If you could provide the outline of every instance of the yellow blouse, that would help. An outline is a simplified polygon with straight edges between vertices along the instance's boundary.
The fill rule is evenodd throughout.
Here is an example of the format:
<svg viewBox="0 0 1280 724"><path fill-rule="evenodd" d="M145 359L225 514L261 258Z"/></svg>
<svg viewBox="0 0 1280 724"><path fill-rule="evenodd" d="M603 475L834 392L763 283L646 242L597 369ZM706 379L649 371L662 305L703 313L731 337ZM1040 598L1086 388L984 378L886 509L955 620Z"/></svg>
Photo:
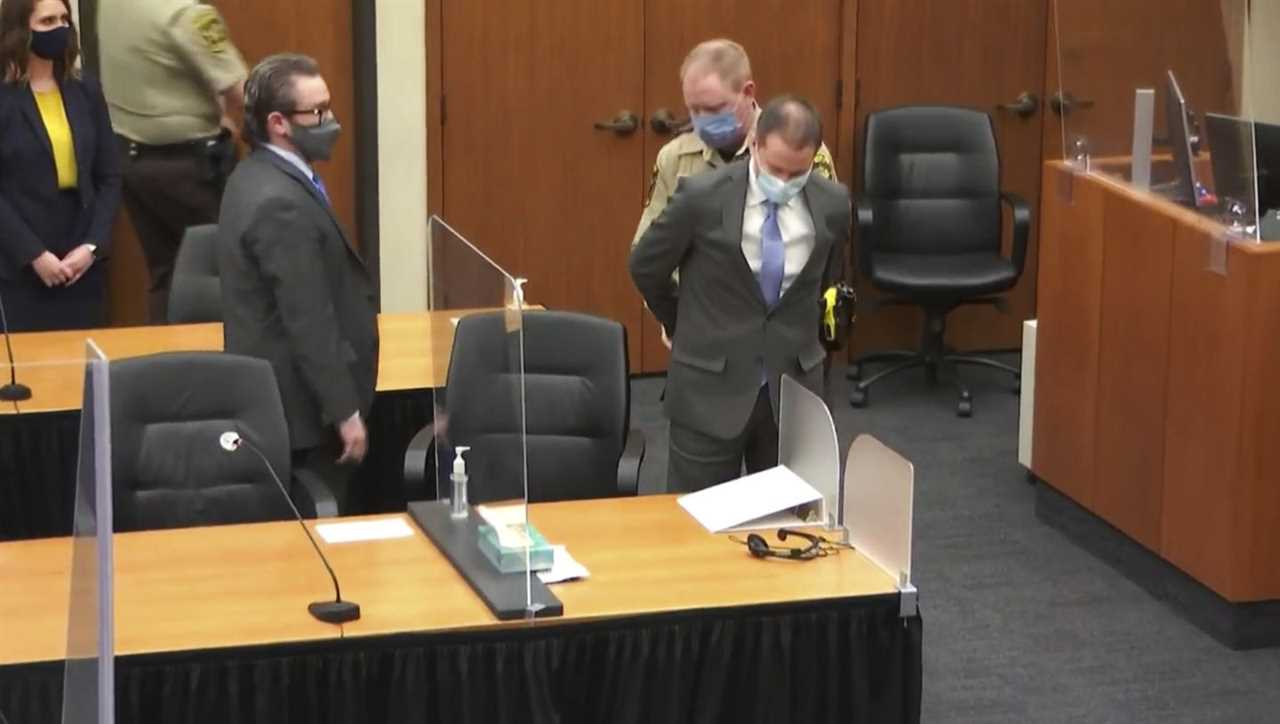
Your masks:
<svg viewBox="0 0 1280 724"><path fill-rule="evenodd" d="M60 90L56 87L48 91L34 91L38 108L50 140L56 168L59 189L75 189L78 184L78 175L73 138Z"/></svg>

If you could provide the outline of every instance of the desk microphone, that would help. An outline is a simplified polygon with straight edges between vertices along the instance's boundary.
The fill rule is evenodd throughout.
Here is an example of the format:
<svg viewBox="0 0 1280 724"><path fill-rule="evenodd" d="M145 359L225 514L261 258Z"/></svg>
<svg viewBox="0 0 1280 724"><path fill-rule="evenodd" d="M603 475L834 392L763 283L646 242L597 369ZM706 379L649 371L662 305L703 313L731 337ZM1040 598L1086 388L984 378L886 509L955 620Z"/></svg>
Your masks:
<svg viewBox="0 0 1280 724"><path fill-rule="evenodd" d="M30 388L17 382L16 377L16 365L11 344L10 335L2 299L0 299L0 326L2 330L8 355L11 377L10 383L0 387L0 401L13 402L28 400L33 396Z"/></svg>
<svg viewBox="0 0 1280 724"><path fill-rule="evenodd" d="M331 578L336 598L332 601L320 601L309 604L308 611L319 620L330 623L339 624L360 619L359 604L342 599L338 580L329 562L307 527L278 475L264 454L254 445L234 431L227 431L220 436L219 441L222 448L228 452L233 452L243 446L248 448L259 457L275 482Z"/></svg>

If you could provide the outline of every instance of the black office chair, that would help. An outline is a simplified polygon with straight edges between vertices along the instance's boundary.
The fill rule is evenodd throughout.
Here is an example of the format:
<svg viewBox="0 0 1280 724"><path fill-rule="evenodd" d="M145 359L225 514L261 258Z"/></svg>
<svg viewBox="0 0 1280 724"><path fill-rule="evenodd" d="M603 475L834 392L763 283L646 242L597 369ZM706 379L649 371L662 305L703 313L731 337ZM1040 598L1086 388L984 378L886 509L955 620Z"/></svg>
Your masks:
<svg viewBox="0 0 1280 724"><path fill-rule="evenodd" d="M533 502L635 495L646 441L640 431L629 430L630 399L626 331L619 323L574 312L529 311L523 314L522 330L524 357L529 500ZM463 316L457 326L443 402L436 405L438 419L415 436L405 456L405 481L409 501L432 497L429 488L435 476L432 448L436 425L445 425L451 449L441 450L440 496L445 498L454 446L467 446L468 498L474 503L525 497L519 478L521 459L518 443L519 395L515 363L521 336L508 332L508 321L503 311Z"/></svg>
<svg viewBox="0 0 1280 724"><path fill-rule="evenodd" d="M955 353L945 346L946 315L965 304L1004 305L998 295L1014 287L1024 269L1031 218L1030 206L1018 196L1000 191L1000 164L991 117L983 112L961 108L920 106L874 112L867 118L863 148L863 191L855 200L857 259L862 272L872 285L889 295L877 305L904 304L922 307L925 317L920 350L874 353L855 360L847 374L857 382L850 395L851 405L862 408L868 401L868 389L880 380L910 368L924 367L931 382L936 382L939 368L953 369L958 365L982 365L1013 374L1017 391L1020 371L991 359ZM1001 254L1001 201L1012 207L1013 243L1011 259ZM957 375L960 417L972 414L971 394ZM878 362L897 363L862 380L865 365Z"/></svg>
<svg viewBox="0 0 1280 724"><path fill-rule="evenodd" d="M220 279L216 256L217 225L190 226L186 229L178 251L173 272L168 309L168 322L175 323L223 322Z"/></svg>
<svg viewBox="0 0 1280 724"><path fill-rule="evenodd" d="M302 514L318 518L337 515L336 499L320 479L305 471L292 471L288 431L273 371L267 361L215 352L179 352L124 359L110 363L111 438L115 520L117 530L155 529L287 519L293 516L261 459L246 447L230 453L220 446L221 434L233 430L261 450L290 490Z"/></svg>

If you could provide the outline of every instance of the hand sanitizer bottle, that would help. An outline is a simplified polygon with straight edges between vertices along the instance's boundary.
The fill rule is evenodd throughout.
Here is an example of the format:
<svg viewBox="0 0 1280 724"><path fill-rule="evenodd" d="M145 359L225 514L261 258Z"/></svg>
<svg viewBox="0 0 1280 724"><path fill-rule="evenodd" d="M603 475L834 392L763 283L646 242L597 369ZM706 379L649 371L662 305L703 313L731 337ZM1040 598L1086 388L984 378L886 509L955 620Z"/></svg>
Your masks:
<svg viewBox="0 0 1280 724"><path fill-rule="evenodd" d="M464 519L468 517L467 491L468 477L466 471L466 465L462 454L469 451L471 447L459 446L455 448L455 458L452 471L451 480L453 487L451 501L451 518L456 519Z"/></svg>

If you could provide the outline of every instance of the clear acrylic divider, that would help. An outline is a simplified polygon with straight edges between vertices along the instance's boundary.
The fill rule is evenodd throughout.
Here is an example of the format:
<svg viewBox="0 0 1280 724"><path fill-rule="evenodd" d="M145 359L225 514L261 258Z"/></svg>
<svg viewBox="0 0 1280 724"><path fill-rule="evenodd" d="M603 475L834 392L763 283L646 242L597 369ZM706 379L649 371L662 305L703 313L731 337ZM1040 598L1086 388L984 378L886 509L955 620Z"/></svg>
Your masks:
<svg viewBox="0 0 1280 724"><path fill-rule="evenodd" d="M914 487L914 467L910 462L872 436L864 433L855 438L848 451L844 479L845 492L844 517L849 543L894 579L900 590L911 590L911 561Z"/></svg>
<svg viewBox="0 0 1280 724"><path fill-rule="evenodd" d="M1255 136L1265 130L1255 126L1251 108L1255 89L1270 81L1255 77L1273 67L1251 64L1250 0L1128 0L1121 2L1054 0L1058 70L1057 88L1050 95L1049 112L1056 114L1062 126L1063 156L1081 173L1100 174L1145 193L1152 193L1222 222L1224 238L1257 239L1259 208Z"/></svg>
<svg viewBox="0 0 1280 724"><path fill-rule="evenodd" d="M62 717L63 724L109 724L114 721L114 663L113 508L110 423L109 362L93 341L89 339L81 365L83 384L71 553ZM39 404L41 389L51 389L46 380L36 379L31 402ZM74 369L63 370L74 375ZM73 378L66 383L74 386Z"/></svg>
<svg viewBox="0 0 1280 724"><path fill-rule="evenodd" d="M435 343L451 346L445 384L434 390L434 453L427 466L435 471L436 499L461 516L458 489L465 489L464 502L485 518L477 543L491 562L506 575L523 578L526 617L538 613L533 575L549 551L538 533L529 526L524 363L523 281L505 271L477 244L470 242L437 215L429 218L429 312ZM456 482L464 472L466 483Z"/></svg>
<svg viewBox="0 0 1280 724"><path fill-rule="evenodd" d="M822 526L832 530L843 524L842 500L843 496L840 473L839 445L836 428L829 409L823 400L790 376L782 375L781 380L780 401L779 464L789 469L823 495Z"/></svg>

